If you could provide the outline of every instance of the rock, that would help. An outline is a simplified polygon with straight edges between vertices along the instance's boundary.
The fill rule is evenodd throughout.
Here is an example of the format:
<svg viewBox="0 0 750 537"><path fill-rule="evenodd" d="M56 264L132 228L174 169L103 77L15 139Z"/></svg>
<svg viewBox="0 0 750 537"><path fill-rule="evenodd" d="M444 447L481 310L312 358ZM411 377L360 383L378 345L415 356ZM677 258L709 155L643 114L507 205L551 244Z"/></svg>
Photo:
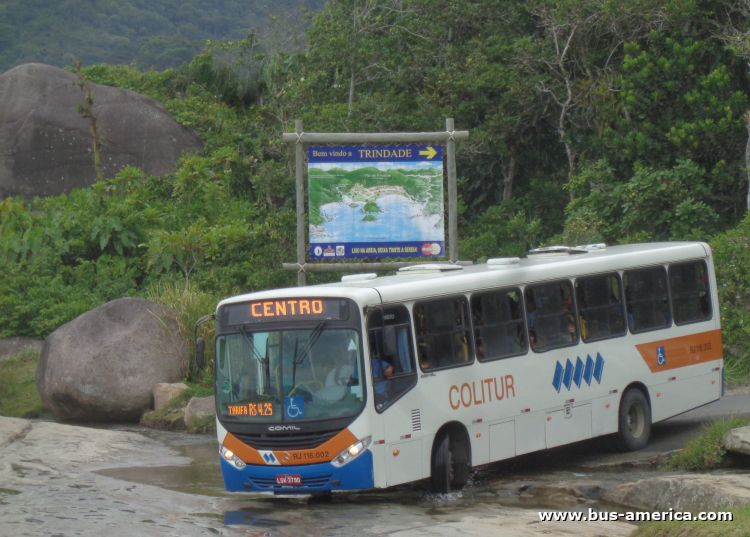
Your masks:
<svg viewBox="0 0 750 537"><path fill-rule="evenodd" d="M189 388L185 383L158 383L153 387L154 406L154 410L166 410L169 406L171 400L179 395Z"/></svg>
<svg viewBox="0 0 750 537"><path fill-rule="evenodd" d="M43 403L57 418L65 420L114 421L138 421L144 412L153 406L153 384L161 382L173 383L182 379L189 360L188 348L178 332L177 312L151 301L138 298L123 298L109 302L82 315L54 331L44 342L36 373L36 385Z"/></svg>
<svg viewBox="0 0 750 537"><path fill-rule="evenodd" d="M689 511L694 512L724 510L746 506L750 506L750 476L742 475L678 475L674 476L651 478L621 485L608 489L603 496L604 501L642 510L661 511L672 508L676 511Z"/></svg>
<svg viewBox="0 0 750 537"><path fill-rule="evenodd" d="M185 409L185 423L188 429L196 428L201 425L201 422L214 419L216 413L215 408L215 396L208 396L210 397L196 398L192 398Z"/></svg>
<svg viewBox="0 0 750 537"><path fill-rule="evenodd" d="M78 85L78 75L52 66L32 63L18 66L0 75L0 199L21 195L27 198L53 196L90 186L96 181L90 121L79 114L76 107L84 101L84 92ZM148 175L164 175L173 172L178 159L185 150L199 150L203 148L202 141L195 131L176 122L162 105L152 99L129 90L91 83L98 135L104 138L100 150L103 177L110 178L126 165L138 167Z"/></svg>
<svg viewBox="0 0 750 537"><path fill-rule="evenodd" d="M0 340L0 361L13 357L25 350L31 348L40 353L42 347L43 341L27 337L11 337Z"/></svg>
<svg viewBox="0 0 750 537"><path fill-rule="evenodd" d="M732 429L725 433L722 438L722 443L728 452L729 451L739 453L745 455L750 455L750 426L743 427Z"/></svg>

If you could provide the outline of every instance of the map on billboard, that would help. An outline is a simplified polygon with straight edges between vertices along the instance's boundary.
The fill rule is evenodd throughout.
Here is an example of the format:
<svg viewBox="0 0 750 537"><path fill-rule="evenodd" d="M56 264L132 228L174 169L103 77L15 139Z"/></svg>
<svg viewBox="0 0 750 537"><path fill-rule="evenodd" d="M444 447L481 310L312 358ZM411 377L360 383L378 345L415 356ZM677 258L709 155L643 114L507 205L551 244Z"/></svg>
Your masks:
<svg viewBox="0 0 750 537"><path fill-rule="evenodd" d="M309 215L310 259L334 259L388 257L444 257L444 225L442 144L368 147L359 146L327 147L308 147Z"/></svg>

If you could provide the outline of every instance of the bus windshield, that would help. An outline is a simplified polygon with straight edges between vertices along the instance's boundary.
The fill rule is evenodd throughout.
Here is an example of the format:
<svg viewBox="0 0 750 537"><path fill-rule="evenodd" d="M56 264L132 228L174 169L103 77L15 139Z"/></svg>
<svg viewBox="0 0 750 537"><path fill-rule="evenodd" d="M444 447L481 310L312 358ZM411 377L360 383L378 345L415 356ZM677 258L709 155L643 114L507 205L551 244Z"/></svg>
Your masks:
<svg viewBox="0 0 750 537"><path fill-rule="evenodd" d="M327 328L324 321L311 328L268 331L254 331L240 325L240 333L221 336L216 341L217 358L216 379L217 405L220 419L253 423L261 422L312 421L348 417L359 413L364 404L363 375L361 368L361 336L356 330L345 328Z"/></svg>

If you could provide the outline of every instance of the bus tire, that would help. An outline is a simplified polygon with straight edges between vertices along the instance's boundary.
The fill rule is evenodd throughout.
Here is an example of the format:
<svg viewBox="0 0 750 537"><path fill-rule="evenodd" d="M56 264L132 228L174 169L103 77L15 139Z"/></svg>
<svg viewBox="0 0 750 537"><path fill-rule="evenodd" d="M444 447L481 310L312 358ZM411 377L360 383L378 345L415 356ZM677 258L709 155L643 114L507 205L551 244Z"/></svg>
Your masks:
<svg viewBox="0 0 750 537"><path fill-rule="evenodd" d="M646 397L640 389L632 388L625 392L621 400L619 411L618 431L613 437L613 446L620 451L636 451L644 448L649 441L651 430L651 410Z"/></svg>
<svg viewBox="0 0 750 537"><path fill-rule="evenodd" d="M452 455L450 449L450 436L444 433L436 442L433 451L431 463L430 492L443 494L449 493L451 489L452 473Z"/></svg>

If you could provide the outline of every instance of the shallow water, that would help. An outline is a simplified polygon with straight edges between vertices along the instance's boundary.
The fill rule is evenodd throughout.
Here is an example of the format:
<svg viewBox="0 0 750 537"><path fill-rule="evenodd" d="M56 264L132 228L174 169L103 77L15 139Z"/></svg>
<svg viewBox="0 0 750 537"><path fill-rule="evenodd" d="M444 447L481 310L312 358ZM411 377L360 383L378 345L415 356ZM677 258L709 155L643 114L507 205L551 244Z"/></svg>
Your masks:
<svg viewBox="0 0 750 537"><path fill-rule="evenodd" d="M341 535L375 525L391 531L431 523L456 521L468 515L478 516L499 513L508 508L541 509L562 509L568 511L609 511L617 509L601 502L602 488L647 477L655 473L650 468L624 469L593 469L576 465L591 447L585 444L519 457L510 461L484 466L474 472L464 491L442 495L428 494L426 481L381 490L358 492L338 492L327 498L316 498L305 495L274 496L270 493L230 493L224 490L219 461L218 444L213 436L136 429L141 433L164 443L182 456L193 460L189 464L142 468L110 468L96 473L122 480L155 486L184 493L237 499L239 507L224 512L223 519L224 524L250 526L267 530L267 535L279 535L305 529L316 535Z"/></svg>

